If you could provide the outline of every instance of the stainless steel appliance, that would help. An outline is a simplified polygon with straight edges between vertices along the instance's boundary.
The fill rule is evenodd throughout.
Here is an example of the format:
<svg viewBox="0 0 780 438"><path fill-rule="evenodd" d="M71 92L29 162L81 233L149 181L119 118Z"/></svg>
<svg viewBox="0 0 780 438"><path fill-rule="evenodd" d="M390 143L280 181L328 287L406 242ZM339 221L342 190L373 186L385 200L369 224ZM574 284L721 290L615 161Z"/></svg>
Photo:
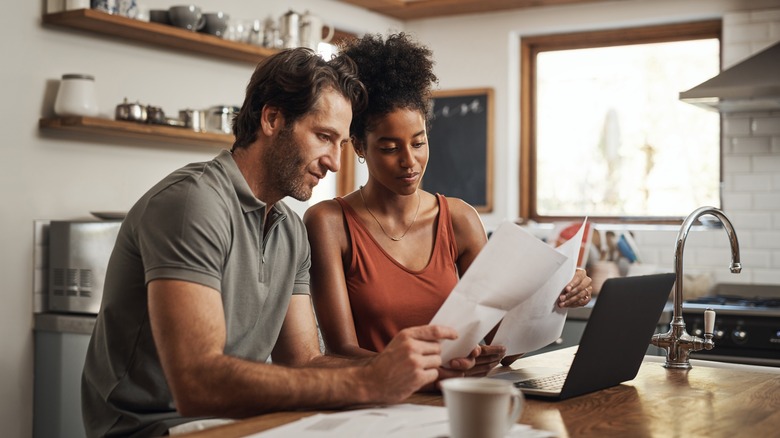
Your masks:
<svg viewBox="0 0 780 438"><path fill-rule="evenodd" d="M51 221L49 228L49 275L47 312L54 312L98 314L103 291L103 285L109 258L114 246L121 222L117 220L69 220L65 221Z"/></svg>
<svg viewBox="0 0 780 438"><path fill-rule="evenodd" d="M61 438L85 436L81 412L80 381L88 345L102 298L104 281L109 258L116 240L121 220L51 220L43 233L48 232L48 270L45 297L40 313L35 313L34 342L34 385L33 438ZM104 213L93 213L96 217L114 214Z"/></svg>
<svg viewBox="0 0 780 438"><path fill-rule="evenodd" d="M703 327L703 309L712 308L716 311L715 327L713 335L716 347L711 350L704 350L693 353L691 358L715 360L727 362L780 367L780 286L725 284L720 284L715 289L713 295L686 300L683 305L683 315L693 334L698 336Z"/></svg>

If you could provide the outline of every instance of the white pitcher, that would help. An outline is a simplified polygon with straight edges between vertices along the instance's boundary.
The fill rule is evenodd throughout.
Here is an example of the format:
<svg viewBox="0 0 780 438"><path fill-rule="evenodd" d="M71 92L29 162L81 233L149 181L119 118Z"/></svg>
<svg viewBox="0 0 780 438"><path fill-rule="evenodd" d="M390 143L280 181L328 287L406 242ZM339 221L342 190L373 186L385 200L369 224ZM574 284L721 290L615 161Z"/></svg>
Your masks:
<svg viewBox="0 0 780 438"><path fill-rule="evenodd" d="M301 19L300 30L300 42L301 46L310 48L316 51L320 42L329 43L334 35L335 31L333 26L324 24L321 18L311 13L307 9ZM323 38L323 30L327 27L327 36Z"/></svg>

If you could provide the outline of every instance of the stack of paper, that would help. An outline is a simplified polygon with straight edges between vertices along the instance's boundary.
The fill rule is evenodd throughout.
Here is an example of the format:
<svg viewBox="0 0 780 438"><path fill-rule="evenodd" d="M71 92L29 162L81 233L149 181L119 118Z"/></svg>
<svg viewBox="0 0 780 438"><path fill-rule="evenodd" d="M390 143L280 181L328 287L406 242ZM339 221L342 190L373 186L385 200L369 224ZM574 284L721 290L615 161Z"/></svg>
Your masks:
<svg viewBox="0 0 780 438"><path fill-rule="evenodd" d="M406 404L391 406L347 411L329 414L316 414L274 429L247 436L251 438L285 438L290 437L305 438L309 437L324 438L341 438L345 437L356 438L439 438L449 436L449 425L446 407ZM544 438L555 436L552 433L533 429L527 425L515 424L506 437L515 437Z"/></svg>
<svg viewBox="0 0 780 438"><path fill-rule="evenodd" d="M457 330L459 336L458 340L442 342L442 359L445 364L452 359L465 356L501 321L500 326L492 343L507 346L507 355L524 353L544 347L560 337L566 317L566 310L557 307L558 297L573 276L587 218L577 234L557 248L552 248L516 224L507 221L498 228L432 320L431 324L448 326Z"/></svg>

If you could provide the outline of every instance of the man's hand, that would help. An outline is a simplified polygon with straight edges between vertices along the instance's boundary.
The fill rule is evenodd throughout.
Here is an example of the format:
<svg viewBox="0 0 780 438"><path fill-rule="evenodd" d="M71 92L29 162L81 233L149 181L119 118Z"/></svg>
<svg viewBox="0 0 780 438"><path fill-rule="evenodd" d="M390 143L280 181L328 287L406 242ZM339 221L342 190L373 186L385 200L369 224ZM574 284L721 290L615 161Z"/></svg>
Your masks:
<svg viewBox="0 0 780 438"><path fill-rule="evenodd" d="M428 325L408 328L399 332L387 346L383 352L374 357L364 369L363 377L378 397L371 397L389 403L400 402L425 385L434 381L438 378L438 368L442 365L440 340L457 339L457 333L453 329L445 327Z"/></svg>

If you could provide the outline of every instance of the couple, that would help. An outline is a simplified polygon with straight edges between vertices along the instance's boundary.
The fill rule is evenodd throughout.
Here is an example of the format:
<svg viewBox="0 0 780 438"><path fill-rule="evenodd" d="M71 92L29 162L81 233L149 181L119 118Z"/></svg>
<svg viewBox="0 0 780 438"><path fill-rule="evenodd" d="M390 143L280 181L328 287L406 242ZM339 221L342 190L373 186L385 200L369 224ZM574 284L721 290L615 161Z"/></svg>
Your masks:
<svg viewBox="0 0 780 438"><path fill-rule="evenodd" d="M426 127L431 85L435 82L430 51L401 34L388 37L370 36L349 43L336 58L326 62L307 49L290 49L260 62L250 81L245 101L232 127L236 138L232 152L223 151L212 161L184 166L158 183L133 206L123 223L107 271L102 305L87 354L82 382L82 407L87 435L165 435L170 428L199 418L218 417L242 418L269 411L394 403L451 375L480 375L499 363L505 350L497 346L476 346L470 356L441 364L439 341L458 336L451 328L426 325L485 243L485 233L477 213L462 201L420 191L418 187L428 159ZM351 146L370 171L367 185L341 199L321 203L308 210L303 221L280 200L287 195L305 201L326 171L338 171L342 148ZM589 299L589 278L580 270L561 295L561 306L584 305ZM320 327L330 354L320 352L312 300L316 308Z"/></svg>

